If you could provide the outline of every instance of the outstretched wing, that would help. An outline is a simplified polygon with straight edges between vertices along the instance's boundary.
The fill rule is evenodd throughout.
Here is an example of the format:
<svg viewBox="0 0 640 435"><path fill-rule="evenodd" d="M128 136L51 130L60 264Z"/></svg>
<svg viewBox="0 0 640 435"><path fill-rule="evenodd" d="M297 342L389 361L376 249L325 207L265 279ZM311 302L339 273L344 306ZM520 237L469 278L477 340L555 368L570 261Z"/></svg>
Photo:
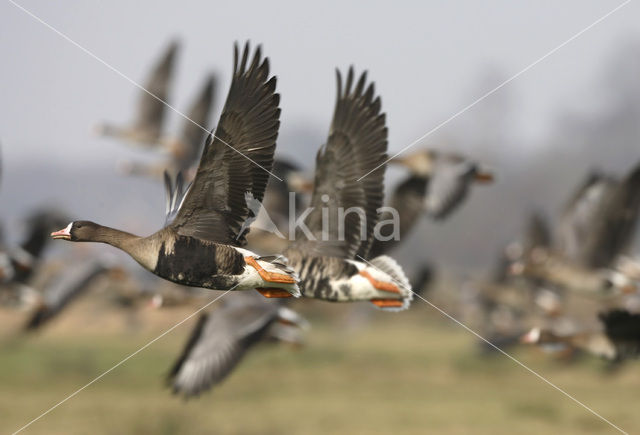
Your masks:
<svg viewBox="0 0 640 435"><path fill-rule="evenodd" d="M594 224L585 236L586 240L582 261L587 267L610 267L618 255L622 254L632 241L634 232L637 226L640 212L640 163L616 186L610 194L603 199L594 219Z"/></svg>
<svg viewBox="0 0 640 435"><path fill-rule="evenodd" d="M167 108L166 104L169 93L170 81L174 68L176 56L179 46L178 41L172 41L163 56L153 69L145 86L146 91L141 92L135 124L135 128L149 132L158 140L162 131L162 127Z"/></svg>
<svg viewBox="0 0 640 435"><path fill-rule="evenodd" d="M331 255L352 258L358 255L366 256L371 245L373 229L378 221L377 210L383 204L383 181L387 146L387 131L384 113L380 113L381 107L380 97L375 95L373 82L366 87L366 72L362 74L354 87L354 70L350 67L344 88L341 75L337 70L337 101L327 143L320 148L316 160L315 182L311 202L312 211L304 221L318 243L313 242L315 254ZM295 239L305 242L304 234L300 233Z"/></svg>
<svg viewBox="0 0 640 435"><path fill-rule="evenodd" d="M250 347L262 338L269 326L276 317L278 305L264 301L257 293L252 293L253 298L240 297L238 302L229 304L202 316L192 333L181 355L174 365L169 375L174 392L190 396L196 395L221 381L230 374ZM229 295L234 299L238 295ZM256 295L263 300L256 299Z"/></svg>
<svg viewBox="0 0 640 435"><path fill-rule="evenodd" d="M184 121L180 142L183 145L180 150L180 155L176 157L179 163L178 167L182 170L190 169L200 156L201 150L206 137L207 133L203 128L208 128L211 111L213 106L216 84L216 77L213 75L209 75L204 86L193 103L187 115L189 119Z"/></svg>
<svg viewBox="0 0 640 435"><path fill-rule="evenodd" d="M560 250L568 260L582 263L586 257L590 256L586 251L586 239L592 230L605 199L615 187L615 181L597 172L591 172L584 181L573 194L565 206L561 216L557 232Z"/></svg>
<svg viewBox="0 0 640 435"><path fill-rule="evenodd" d="M368 254L369 258L373 258L387 253L401 241L406 239L423 214L425 197L429 182L429 178L419 176L411 174L396 187L393 193L390 203L391 208L397 212L399 228L398 231L399 239L391 238L387 240L375 239ZM384 221L394 219L393 213L387 211L380 216ZM383 232L385 238L392 234Z"/></svg>
<svg viewBox="0 0 640 435"><path fill-rule="evenodd" d="M279 95L275 93L276 77L269 78L269 58L262 60L260 46L256 49L253 59L249 62L249 45L247 44L240 60L236 44L234 55L234 73L229 93L219 122L214 135L208 137L194 181L172 224L173 228L180 234L227 244L240 245L245 243L246 232L238 237L243 222L254 217L245 200L245 194L250 193L254 199L261 202L272 165L279 125Z"/></svg>

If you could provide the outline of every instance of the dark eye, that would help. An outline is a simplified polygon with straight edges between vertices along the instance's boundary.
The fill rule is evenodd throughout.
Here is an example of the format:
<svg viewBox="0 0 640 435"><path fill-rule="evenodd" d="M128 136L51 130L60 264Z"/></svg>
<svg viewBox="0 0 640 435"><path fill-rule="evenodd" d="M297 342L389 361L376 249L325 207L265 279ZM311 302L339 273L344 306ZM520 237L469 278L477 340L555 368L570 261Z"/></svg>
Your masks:
<svg viewBox="0 0 640 435"><path fill-rule="evenodd" d="M75 227L77 229L81 228L84 226L81 224L76 224Z"/></svg>

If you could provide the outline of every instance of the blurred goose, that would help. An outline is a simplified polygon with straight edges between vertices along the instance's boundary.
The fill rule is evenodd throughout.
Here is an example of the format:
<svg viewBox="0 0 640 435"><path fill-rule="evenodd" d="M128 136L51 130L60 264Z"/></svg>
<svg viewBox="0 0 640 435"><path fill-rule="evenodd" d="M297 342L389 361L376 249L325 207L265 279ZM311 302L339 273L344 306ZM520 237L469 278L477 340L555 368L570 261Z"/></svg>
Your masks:
<svg viewBox="0 0 640 435"><path fill-rule="evenodd" d="M40 328L46 323L61 313L66 307L89 289L101 277L110 272L113 277L117 277L122 273L120 269L102 260L91 260L80 264L75 264L67 271L61 273L57 278L53 284L45 289L43 294L43 298L25 327L28 330L34 330Z"/></svg>
<svg viewBox="0 0 640 435"><path fill-rule="evenodd" d="M366 300L383 309L394 310L407 308L412 298L411 287L401 267L391 257L379 256L366 263L378 218L377 210L383 204L383 188L384 166L387 146L387 131L384 114L380 112L381 106L380 98L375 96L373 84L366 85L366 72L354 84L354 70L350 67L345 84L337 70L337 99L328 139L317 153L314 187L309 210L305 215L304 224L295 235L295 240L285 252L292 266L300 276L303 296L338 302Z"/></svg>
<svg viewBox="0 0 640 435"><path fill-rule="evenodd" d="M590 175L569 202L563 213L559 230L560 250L555 251L547 247L533 249L522 261L514 265L513 272L527 276L532 276L566 288L591 294L609 295L616 289L630 294L636 290L633 278L615 269L617 258L624 254L633 239L640 211L640 165L637 165L626 177L618 181L598 175Z"/></svg>
<svg viewBox="0 0 640 435"><path fill-rule="evenodd" d="M534 328L524 335L521 340L524 343L541 345L558 349L565 347L572 347L580 349L597 356L616 361L640 356L640 314L633 314L624 310L613 310L599 315L604 330L595 332L584 332L567 335L559 335L548 329Z"/></svg>
<svg viewBox="0 0 640 435"><path fill-rule="evenodd" d="M215 135L209 135L194 182L185 190L179 176L175 188L169 184L169 196L166 226L150 236L142 237L87 221L74 221L62 230L52 233L53 238L77 242L97 242L109 244L126 252L146 269L163 278L182 285L222 290L243 290L259 288L280 289L284 296L300 296L295 273L285 265L282 256L261 257L241 247L246 241L245 234L240 231L244 223L254 217L247 205L246 197L261 201L272 164L279 124L279 95L275 93L276 77L269 78L269 63L267 58L262 59L260 46L255 51L253 60L249 60L249 46L247 43L240 59L237 44L234 51L234 66L231 87Z"/></svg>
<svg viewBox="0 0 640 435"><path fill-rule="evenodd" d="M141 91L135 120L130 126L120 127L109 124L104 124L97 127L98 134L115 137L124 141L129 144L153 147L158 145L162 132L167 110L166 104L169 94L169 90L179 46L178 42L174 40L168 46L162 57L152 70L144 88L147 92Z"/></svg>
<svg viewBox="0 0 640 435"><path fill-rule="evenodd" d="M25 238L17 247L9 248L7 252L11 266L11 278L7 283L18 283L22 284L27 283L37 269L42 255L49 241L49 235L52 230L61 225L66 221L67 217L58 211L47 209L42 209L34 212L25 219L27 229Z"/></svg>
<svg viewBox="0 0 640 435"><path fill-rule="evenodd" d="M635 293L638 289L633 280L623 274L612 269L589 269L568 261L561 256L542 248L536 248L526 261L514 263L511 268L512 274L540 280L574 292L592 296L615 296Z"/></svg>
<svg viewBox="0 0 640 435"><path fill-rule="evenodd" d="M161 177L164 171L167 170L172 173L183 172L190 181L195 173L194 165L198 162L207 133L205 129L209 124L210 114L213 106L216 77L210 74L187 113L188 119L183 120L183 127L180 135L176 137L159 137L160 144L168 150L170 157L169 162L153 165L147 165L139 163L127 162L123 164L121 168L124 173L132 175L142 175L157 178Z"/></svg>
<svg viewBox="0 0 640 435"><path fill-rule="evenodd" d="M421 180L426 186L426 194L424 205L425 212L434 219L443 219L448 216L460 205L467 195L472 182L483 183L492 182L494 178L493 174L478 163L458 154L450 153L427 149L423 149L404 157L393 158L390 163L399 164L405 166L417 180Z"/></svg>
<svg viewBox="0 0 640 435"><path fill-rule="evenodd" d="M298 336L289 329L299 329L299 327L307 327L307 322L294 311L260 297L255 293L238 293L229 295L223 299L221 307L201 316L190 336L184 349L169 374L169 381L174 392L188 397L197 395L224 380L236 367L250 348L266 338L298 340Z"/></svg>

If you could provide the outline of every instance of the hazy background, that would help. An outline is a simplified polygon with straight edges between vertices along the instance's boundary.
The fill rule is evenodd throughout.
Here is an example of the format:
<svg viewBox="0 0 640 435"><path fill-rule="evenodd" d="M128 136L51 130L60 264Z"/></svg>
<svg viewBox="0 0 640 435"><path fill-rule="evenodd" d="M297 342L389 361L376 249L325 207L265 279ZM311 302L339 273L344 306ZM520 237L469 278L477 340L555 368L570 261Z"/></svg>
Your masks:
<svg viewBox="0 0 640 435"><path fill-rule="evenodd" d="M181 37L183 45L170 102L183 111L209 70L221 74L214 123L219 113L230 75L234 40L262 43L281 92L282 121L277 153L309 167L328 130L335 94L334 67L368 69L382 97L390 131L390 153L401 149L607 13L622 2L604 1L531 2L493 1L429 2L390 6L388 2L369 2L361 5L330 1L305 4L298 2L133 2L69 1L65 2L21 1L21 5L135 81L143 84L149 69L171 37ZM450 267L479 267L487 265L500 245L517 234L528 211L540 207L553 216L564 198L591 166L613 171L626 170L640 158L640 25L640 5L630 3L417 145L464 151L496 168L498 184L474 189L469 202L444 224L424 224L398 255L408 261L417 253ZM125 123L131 118L140 90L9 2L0 4L0 96L0 135L3 163L0 216L4 219L10 238L17 236L20 217L40 203L58 204L73 215L147 234L163 222L163 193L161 183L120 177L114 169L118 160L149 157L91 133L91 127L102 120ZM170 128L179 128L183 119L171 112ZM387 184L390 189L401 173L390 171Z"/></svg>

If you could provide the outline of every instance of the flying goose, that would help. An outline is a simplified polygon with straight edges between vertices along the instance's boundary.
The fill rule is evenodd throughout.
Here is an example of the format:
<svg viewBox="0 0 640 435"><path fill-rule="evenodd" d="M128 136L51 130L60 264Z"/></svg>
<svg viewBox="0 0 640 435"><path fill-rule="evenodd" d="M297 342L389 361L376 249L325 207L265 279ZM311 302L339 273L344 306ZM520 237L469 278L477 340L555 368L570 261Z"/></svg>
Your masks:
<svg viewBox="0 0 640 435"><path fill-rule="evenodd" d="M22 284L27 283L37 269L42 255L49 241L49 234L54 228L58 227L64 223L67 217L56 210L42 209L32 212L25 220L27 229L26 236L22 242L17 246L9 248L7 252L11 263L12 273L12 277L9 283L18 283Z"/></svg>
<svg viewBox="0 0 640 435"><path fill-rule="evenodd" d="M534 328L521 337L521 342L543 346L566 347L574 347L609 360L618 361L629 358L637 358L640 354L640 314L631 313L624 310L616 309L598 315L603 327L603 331L588 331L566 335L560 335L549 329Z"/></svg>
<svg viewBox="0 0 640 435"><path fill-rule="evenodd" d="M636 292L636 287L633 278L618 270L616 261L626 250L633 239L640 211L640 165L636 165L626 177L619 181L597 174L591 174L569 201L562 215L558 233L559 245L556 249L552 247L534 248L520 261L514 263L513 272L527 276L532 276L569 289L592 294L610 295L616 289L627 293Z"/></svg>
<svg viewBox="0 0 640 435"><path fill-rule="evenodd" d="M249 45L245 44L241 59L235 45L233 78L225 105L215 133L208 137L195 178L188 189L183 189L180 176L174 189L171 185L166 226L150 236L142 237L87 221L74 221L65 228L52 234L53 238L77 242L97 242L109 244L126 252L144 268L165 279L183 285L221 290L280 289L282 296L300 296L295 273L285 265L282 256L261 257L241 247L246 241L244 232L240 232L244 222L255 217L247 206L247 197L261 201L272 164L279 124L279 95L275 93L276 77L269 78L269 58L262 59L260 46L255 51L253 60L249 60Z"/></svg>
<svg viewBox="0 0 640 435"><path fill-rule="evenodd" d="M140 175L160 178L166 169L171 173L183 172L190 181L195 173L194 165L198 162L207 133L204 129L208 126L212 107L213 107L216 79L215 75L209 75L186 115L188 119L183 120L183 125L180 135L175 137L162 137L158 139L160 144L167 149L169 156L168 162L153 165L131 162L126 162L121 166L121 170L128 175Z"/></svg>
<svg viewBox="0 0 640 435"><path fill-rule="evenodd" d="M300 277L302 290L305 297L341 302L362 300L369 301L380 308L394 310L407 308L412 298L411 288L401 267L391 257L379 256L366 262L378 219L377 209L383 204L383 187L384 167L387 145L387 132L385 116L381 111L380 97L375 96L373 83L366 85L366 71L354 84L354 70L350 67L345 84L337 70L337 99L328 140L317 152L314 187L310 207L304 219L306 227L300 228L285 254Z"/></svg>
<svg viewBox="0 0 640 435"><path fill-rule="evenodd" d="M443 219L451 214L462 202L468 194L468 190L472 182L483 183L492 182L494 178L493 174L478 163L458 154L444 152L428 149L421 149L405 157L398 157L391 159L390 163L399 164L406 167L415 178L426 185L426 194L424 204L424 209L429 216L437 220Z"/></svg>
<svg viewBox="0 0 640 435"><path fill-rule="evenodd" d="M104 124L97 127L98 134L105 136L110 136L118 138L129 144L150 147L158 146L162 132L167 110L166 104L169 94L170 83L173 73L179 45L175 39L168 46L163 55L153 69L144 87L145 91L141 91L135 121L129 126L121 127L108 124Z"/></svg>
<svg viewBox="0 0 640 435"><path fill-rule="evenodd" d="M74 264L70 271L62 272L53 283L44 290L42 299L24 329L31 330L39 329L50 320L58 315L71 303L88 290L97 279L108 273L113 272L111 276L118 277L120 269L113 266L102 260L92 260L79 264Z"/></svg>
<svg viewBox="0 0 640 435"><path fill-rule="evenodd" d="M197 395L224 380L240 362L248 350L265 338L270 338L291 340L290 328L307 327L307 322L296 313L280 304L265 299L254 293L237 293L229 295L222 300L222 306L201 316L191 334L184 349L170 371L168 380L174 392L188 397ZM281 327L287 328L283 334Z"/></svg>

